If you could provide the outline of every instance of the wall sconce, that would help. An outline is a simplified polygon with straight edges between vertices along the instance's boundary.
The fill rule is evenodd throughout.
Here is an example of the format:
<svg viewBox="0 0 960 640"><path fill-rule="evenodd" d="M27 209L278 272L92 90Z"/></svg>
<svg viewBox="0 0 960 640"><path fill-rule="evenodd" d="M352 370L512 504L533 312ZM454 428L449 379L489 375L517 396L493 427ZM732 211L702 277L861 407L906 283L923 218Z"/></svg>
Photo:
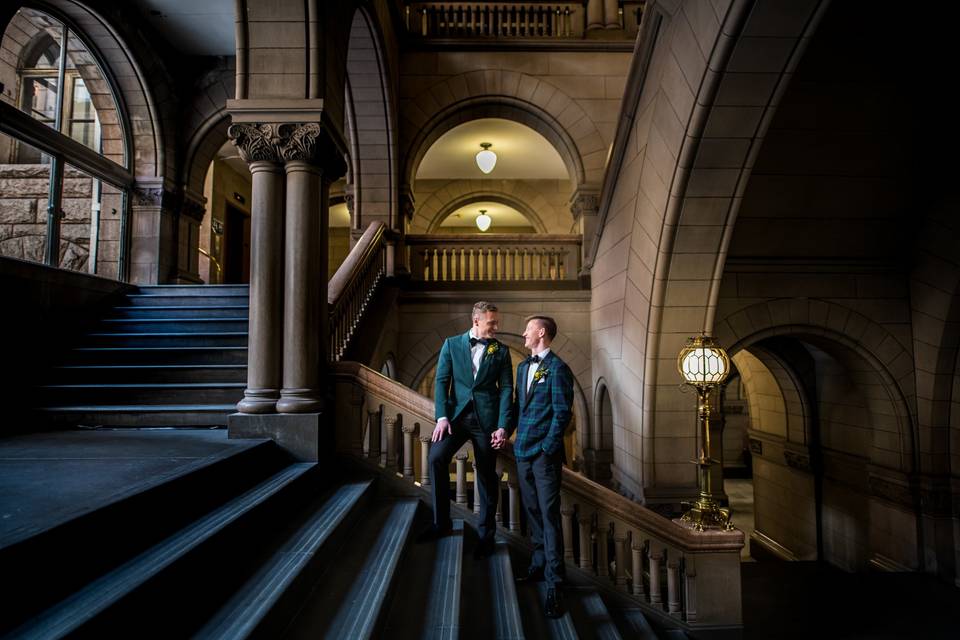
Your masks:
<svg viewBox="0 0 960 640"><path fill-rule="evenodd" d="M492 145L493 144L486 142L480 144L482 150L476 154L476 162L481 171L485 174L491 173L495 166L497 161L497 157L495 153L489 150Z"/></svg>
<svg viewBox="0 0 960 640"><path fill-rule="evenodd" d="M713 496L710 467L719 462L711 456L710 425L710 394L726 380L730 370L730 361L725 351L708 336L702 335L689 340L678 356L678 369L686 384L693 386L697 393L698 405L698 422L701 446L695 463L699 467L699 497L682 516L681 520L692 524L694 529L701 531L707 528L733 529L729 508L721 508Z"/></svg>

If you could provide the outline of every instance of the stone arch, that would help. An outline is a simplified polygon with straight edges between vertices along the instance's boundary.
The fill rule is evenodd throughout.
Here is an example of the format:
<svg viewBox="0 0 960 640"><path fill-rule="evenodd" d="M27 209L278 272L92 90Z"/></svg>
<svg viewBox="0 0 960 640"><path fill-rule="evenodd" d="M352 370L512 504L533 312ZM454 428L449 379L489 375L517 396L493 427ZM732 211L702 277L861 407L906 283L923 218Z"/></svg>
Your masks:
<svg viewBox="0 0 960 640"><path fill-rule="evenodd" d="M381 220L391 228L398 227L396 129L392 106L394 101L390 86L382 34L375 16L366 6L360 6L354 14L351 25L346 60L346 109L348 138L351 144L352 224L353 229L363 229L370 221Z"/></svg>
<svg viewBox="0 0 960 640"><path fill-rule="evenodd" d="M613 425L617 423L615 404L612 400L610 390L605 379L601 377L596 384L594 402L594 416L588 444L591 449L600 450L611 447L613 434Z"/></svg>
<svg viewBox="0 0 960 640"><path fill-rule="evenodd" d="M226 108L226 101L233 98L236 70L232 60L224 63L203 76L194 87L194 92L189 111L189 119L187 129L189 133L185 141L185 155L180 177L181 183L196 194L202 194L204 180L208 167L222 145L228 140L227 131L230 121Z"/></svg>
<svg viewBox="0 0 960 640"><path fill-rule="evenodd" d="M494 70L494 79L489 82L490 89L500 88L504 93L487 92L487 81L476 82L470 78L485 78L484 72L474 72L449 78L431 88L430 92L445 96L440 102L433 101L435 108L428 117L414 102L405 103L401 112L406 131L417 132L412 139L403 141L405 185L414 185L417 169L428 149L442 135L460 124L482 118L502 118L526 125L546 138L559 153L566 167L573 191L580 185L600 183L603 162L587 161L586 156L603 152L605 147L598 129L577 104L547 83L526 75ZM522 77L525 84L542 84L550 89L545 97L538 102L532 102L532 96L519 93L517 88L510 89L502 77L509 75ZM559 112L553 100L554 95L560 97L556 104L563 104L566 111ZM566 120L576 123L568 130L563 124ZM475 87L475 91L471 96L464 87ZM463 99L455 100L454 95L466 95ZM561 118L568 110L571 114Z"/></svg>
<svg viewBox="0 0 960 640"><path fill-rule="evenodd" d="M863 384L878 384L885 393L897 427L899 465L895 469L910 473L918 468L916 438L908 397L913 391L912 357L893 335L860 314L835 304L815 300L807 301L812 308L804 310L801 301L780 300L761 303L736 312L716 325L716 338L732 354L767 338L788 336L803 338L816 344L837 345L853 354L870 368L862 372L871 378ZM785 318L781 314L792 307L794 311ZM875 397L875 401L882 402L883 398Z"/></svg>
<svg viewBox="0 0 960 640"><path fill-rule="evenodd" d="M495 202L509 206L521 212L527 218L538 233L547 233L547 229L534 207L529 205L526 200L511 194L501 192L481 190L462 195L446 202L434 195L427 199L422 209L425 213L435 211L426 229L426 233L435 233L444 220L453 212L474 202L488 201ZM530 191L534 197L542 201L543 197ZM541 206L550 206L543 202Z"/></svg>
<svg viewBox="0 0 960 640"><path fill-rule="evenodd" d="M175 159L164 131L174 131L173 92L168 90L172 83L159 58L150 51L146 44L134 38L127 40L114 23L123 23L122 16L107 15L108 11L89 7L82 3L65 0L50 0L37 8L59 20L74 32L98 63L116 99L119 120L124 132L128 168L135 177L144 178L173 174ZM168 96L159 102L155 94Z"/></svg>

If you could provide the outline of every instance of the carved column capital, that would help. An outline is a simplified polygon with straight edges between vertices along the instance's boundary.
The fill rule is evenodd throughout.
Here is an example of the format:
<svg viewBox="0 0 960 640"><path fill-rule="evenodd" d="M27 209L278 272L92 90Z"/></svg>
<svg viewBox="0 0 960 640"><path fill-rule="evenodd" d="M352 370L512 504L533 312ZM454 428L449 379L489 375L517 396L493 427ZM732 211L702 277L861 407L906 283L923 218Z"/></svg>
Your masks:
<svg viewBox="0 0 960 640"><path fill-rule="evenodd" d="M595 216L599 213L600 201L600 196L599 192L578 190L574 195L571 201L570 209L575 219L579 220L583 216Z"/></svg>
<svg viewBox="0 0 960 640"><path fill-rule="evenodd" d="M282 145L282 140L278 130L281 125L273 123L234 123L229 126L227 133L229 138L237 148L242 159L248 163L259 161L277 162L281 161L280 149Z"/></svg>
<svg viewBox="0 0 960 640"><path fill-rule="evenodd" d="M400 209L404 217L409 221L413 218L415 211L415 199L412 191L409 186L404 186L400 191L399 197L400 201Z"/></svg>
<svg viewBox="0 0 960 640"><path fill-rule="evenodd" d="M228 129L228 136L238 149L242 159L249 164L258 161L265 161L278 163L299 161L318 166L323 170L323 179L333 182L346 173L346 164L339 149L320 122L286 122L274 123L270 122L252 123L232 123Z"/></svg>
<svg viewBox="0 0 960 640"><path fill-rule="evenodd" d="M406 434L411 434L415 433L416 429L415 424L411 424L403 423L401 427L401 431Z"/></svg>

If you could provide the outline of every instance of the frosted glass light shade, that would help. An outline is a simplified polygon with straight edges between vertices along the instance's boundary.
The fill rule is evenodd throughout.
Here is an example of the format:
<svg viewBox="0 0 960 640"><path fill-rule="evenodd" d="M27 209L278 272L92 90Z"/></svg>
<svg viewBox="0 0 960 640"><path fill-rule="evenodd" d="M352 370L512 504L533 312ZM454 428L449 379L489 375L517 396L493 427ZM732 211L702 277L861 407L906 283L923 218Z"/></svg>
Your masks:
<svg viewBox="0 0 960 640"><path fill-rule="evenodd" d="M476 154L476 159L477 165L484 174L488 174L492 172L497 162L497 157L495 153L489 150L491 143L481 143L482 150Z"/></svg>
<svg viewBox="0 0 960 640"><path fill-rule="evenodd" d="M678 368L686 383L698 386L720 384L727 378L730 370L729 359L724 350L720 347L708 336L698 336L690 341L686 347L682 350L678 358Z"/></svg>
<svg viewBox="0 0 960 640"><path fill-rule="evenodd" d="M476 218L476 224L480 231L483 232L487 231L491 227L492 220L490 216L486 214L485 210L481 210L481 214Z"/></svg>

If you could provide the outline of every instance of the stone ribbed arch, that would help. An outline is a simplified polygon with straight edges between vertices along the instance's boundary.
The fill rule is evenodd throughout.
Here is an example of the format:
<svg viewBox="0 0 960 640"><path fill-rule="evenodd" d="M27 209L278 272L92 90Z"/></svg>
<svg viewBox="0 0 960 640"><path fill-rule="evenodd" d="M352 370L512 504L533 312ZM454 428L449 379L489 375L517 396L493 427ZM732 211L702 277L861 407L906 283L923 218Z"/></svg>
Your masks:
<svg viewBox="0 0 960 640"><path fill-rule="evenodd" d="M616 440L614 475L634 494L654 485L675 492L688 491L695 481L687 462L695 448L690 417L694 409L688 397L678 398L675 359L686 338L712 328L716 296L739 199L768 124L825 3L804 3L789 11L771 0L737 0L724 4L689 1L648 7L627 85L625 101L600 204L600 229L591 254L594 336L605 362L595 362L595 370L619 381L616 400L627 431Z"/></svg>
<svg viewBox="0 0 960 640"><path fill-rule="evenodd" d="M527 218L538 233L550 233L538 212L549 212L553 218L553 208L540 193L526 185L512 181L506 181L493 185L473 184L487 181L457 181L445 189L443 196L432 194L419 206L409 229L409 233L434 233L445 219L454 211L473 202L490 201L510 206L519 211Z"/></svg>
<svg viewBox="0 0 960 640"><path fill-rule="evenodd" d="M899 470L910 471L915 469L916 438L910 406L915 394L912 353L891 333L865 316L835 303L812 299L785 299L761 302L739 310L718 321L715 326L715 337L731 354L767 338L791 336L801 338L828 352L848 368L854 382L864 389L882 387L884 394L863 393L869 409L879 414L893 416L899 444Z"/></svg>
<svg viewBox="0 0 960 640"><path fill-rule="evenodd" d="M346 64L348 85L347 108L351 152L352 208L352 227L363 230L372 221L379 220L391 227L395 227L397 218L396 131L382 35L368 9L361 6L354 15L350 33Z"/></svg>
<svg viewBox="0 0 960 640"><path fill-rule="evenodd" d="M750 347L745 349L761 363L771 375L777 386L777 390L783 401L786 426L785 440L805 445L809 444L810 430L809 418L811 414L807 394L797 374L790 365L773 350L753 342Z"/></svg>
<svg viewBox="0 0 960 640"><path fill-rule="evenodd" d="M427 150L444 133L460 124L481 118L503 118L528 126L544 136L557 150L564 162L573 185L598 185L602 180L603 162L606 148L600 131L580 105L547 81L513 71L490 69L451 76L423 90L421 94L401 104L401 147L404 164L403 174L407 184L413 185L417 168Z"/></svg>

